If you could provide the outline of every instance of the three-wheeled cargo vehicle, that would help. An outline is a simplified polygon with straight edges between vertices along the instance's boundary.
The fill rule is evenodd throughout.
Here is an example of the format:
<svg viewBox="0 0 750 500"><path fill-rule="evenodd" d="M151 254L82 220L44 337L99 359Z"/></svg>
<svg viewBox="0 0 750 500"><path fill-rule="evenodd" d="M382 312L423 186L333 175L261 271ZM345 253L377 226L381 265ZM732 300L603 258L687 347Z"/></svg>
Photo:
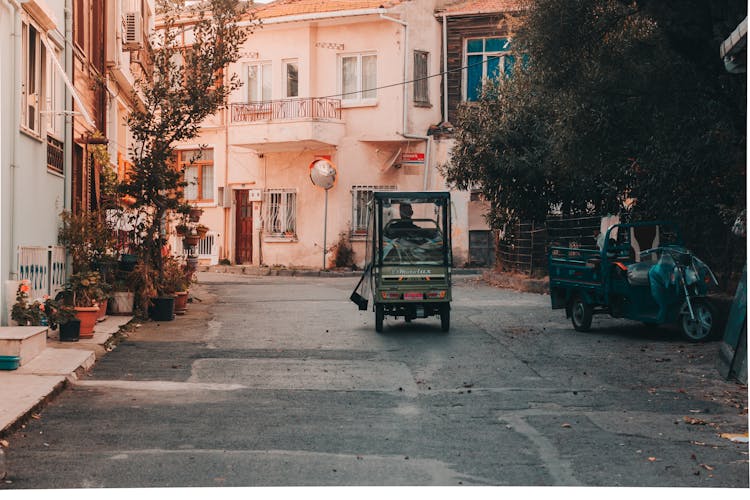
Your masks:
<svg viewBox="0 0 750 500"><path fill-rule="evenodd" d="M577 331L589 331L593 314L604 313L616 318L624 318L639 321L649 325L679 324L685 338L690 341L706 341L714 332L714 309L707 296L709 286L717 285L716 279L709 267L684 247L680 233L675 224L667 221L654 221L611 225L600 239L598 249L551 246L548 255L550 295L553 309L563 309Z"/></svg>
<svg viewBox="0 0 750 500"><path fill-rule="evenodd" d="M375 330L381 333L385 316L402 317L408 322L417 318L440 317L442 331L448 331L450 327L451 271L452 264L450 214L450 196L448 192L375 192L373 196L368 236L365 272L351 297L361 310L367 310L369 290L372 294L372 304L375 314Z"/></svg>

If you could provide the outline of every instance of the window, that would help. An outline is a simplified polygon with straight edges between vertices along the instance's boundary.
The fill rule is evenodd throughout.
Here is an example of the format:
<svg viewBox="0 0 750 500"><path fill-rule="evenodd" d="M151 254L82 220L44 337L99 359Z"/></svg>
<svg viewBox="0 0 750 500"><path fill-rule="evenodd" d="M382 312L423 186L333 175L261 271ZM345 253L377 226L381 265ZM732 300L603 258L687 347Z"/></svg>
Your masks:
<svg viewBox="0 0 750 500"><path fill-rule="evenodd" d="M272 78L271 63L259 63L248 66L248 102L267 101L272 99Z"/></svg>
<svg viewBox="0 0 750 500"><path fill-rule="evenodd" d="M187 184L184 189L184 197L186 201L201 202L213 202L213 175L214 171L213 164L213 149L182 150L177 152L177 164L179 169L184 169L184 177Z"/></svg>
<svg viewBox="0 0 750 500"><path fill-rule="evenodd" d="M286 92L286 97L298 97L299 93L299 86L298 61L289 61L285 63L285 70Z"/></svg>
<svg viewBox="0 0 750 500"><path fill-rule="evenodd" d="M340 60L341 76L340 84L343 102L361 101L367 99L375 99L377 96L377 56L373 54L358 54L352 55L342 56Z"/></svg>
<svg viewBox="0 0 750 500"><path fill-rule="evenodd" d="M41 136L40 107L44 100L44 83L46 79L45 65L47 60L45 48L41 42L39 32L33 25L24 21L22 25L23 65L23 73L21 123L22 127L39 136Z"/></svg>
<svg viewBox="0 0 750 500"><path fill-rule="evenodd" d="M60 79L57 72L54 70L52 58L55 57L59 61L62 52L53 45L49 45L48 55L46 65L45 80L46 98L44 110L46 113L46 126L47 132L61 136L63 131L62 116L58 111L62 108L61 104L65 101L62 97L62 91L59 85Z"/></svg>
<svg viewBox="0 0 750 500"><path fill-rule="evenodd" d="M294 237L296 234L296 192L292 189L267 189L264 194L264 230L267 236L284 237Z"/></svg>
<svg viewBox="0 0 750 500"><path fill-rule="evenodd" d="M352 186L352 212L351 237L366 237L372 205L373 195L374 191L395 191L397 186Z"/></svg>
<svg viewBox="0 0 750 500"><path fill-rule="evenodd" d="M414 60L413 77L414 81L413 86L413 99L416 104L429 105L428 82L428 52L420 51L414 51Z"/></svg>
<svg viewBox="0 0 750 500"><path fill-rule="evenodd" d="M465 80L464 95L466 101L475 101L479 98L484 82L489 79L496 79L504 76L510 76L514 62L514 56L509 53L510 40L506 38L479 38L466 40Z"/></svg>

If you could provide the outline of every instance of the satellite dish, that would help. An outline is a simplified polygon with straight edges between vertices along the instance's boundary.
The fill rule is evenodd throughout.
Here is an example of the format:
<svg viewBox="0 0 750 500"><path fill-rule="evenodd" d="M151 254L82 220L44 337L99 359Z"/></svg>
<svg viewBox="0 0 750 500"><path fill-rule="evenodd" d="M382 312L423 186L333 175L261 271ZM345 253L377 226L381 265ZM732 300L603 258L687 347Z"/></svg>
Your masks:
<svg viewBox="0 0 750 500"><path fill-rule="evenodd" d="M313 184L326 190L330 189L335 183L337 172L335 166L328 159L315 159L310 165L310 177L313 183Z"/></svg>

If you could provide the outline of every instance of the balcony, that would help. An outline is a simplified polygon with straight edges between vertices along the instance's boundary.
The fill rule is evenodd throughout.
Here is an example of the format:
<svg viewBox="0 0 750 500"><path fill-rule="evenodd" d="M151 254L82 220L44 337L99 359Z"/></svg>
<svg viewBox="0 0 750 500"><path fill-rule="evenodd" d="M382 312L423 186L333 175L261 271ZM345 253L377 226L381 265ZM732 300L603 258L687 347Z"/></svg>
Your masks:
<svg viewBox="0 0 750 500"><path fill-rule="evenodd" d="M244 104L231 104L231 123L251 123L264 121L293 120L305 119L310 120L341 120L341 101L337 99L321 98L305 98L303 99L291 99L271 101L261 101Z"/></svg>
<svg viewBox="0 0 750 500"><path fill-rule="evenodd" d="M339 99L317 98L303 98L269 101L262 101L247 103L230 104L230 122L229 141L231 145L246 147L261 153L267 153L308 149L324 149L338 145L345 132L345 126L341 118L341 103Z"/></svg>

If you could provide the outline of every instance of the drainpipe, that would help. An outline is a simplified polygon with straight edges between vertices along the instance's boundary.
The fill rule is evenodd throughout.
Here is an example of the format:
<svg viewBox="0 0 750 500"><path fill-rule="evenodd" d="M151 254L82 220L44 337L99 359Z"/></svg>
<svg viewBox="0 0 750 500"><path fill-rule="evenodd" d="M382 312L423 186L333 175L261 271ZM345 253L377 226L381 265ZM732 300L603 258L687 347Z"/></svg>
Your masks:
<svg viewBox="0 0 750 500"><path fill-rule="evenodd" d="M64 140L64 189L63 206L66 210L70 210L72 205L72 186L74 115L65 113ZM65 29L64 44L64 61L65 67L63 72L67 75L72 75L73 68L72 39L72 25L73 21L72 4L72 0L65 0L64 17ZM64 110L70 105L71 112L73 109L71 92L66 84L64 87Z"/></svg>
<svg viewBox="0 0 750 500"><path fill-rule="evenodd" d="M16 209L15 204L16 192L16 177L15 172L18 167L17 162L17 153L20 124L19 112L12 113L13 121L11 148L11 163L9 171L10 180L9 203L10 208L8 248L9 262L8 279L17 279L16 271L17 267L17 253L15 249L15 229ZM19 91L19 76L20 72L18 67L20 63L18 56L21 52L21 31L20 6L14 1L13 29L11 34L12 44L12 79L14 91L13 96L13 110L19 110L21 105L20 100L21 95Z"/></svg>
<svg viewBox="0 0 750 500"><path fill-rule="evenodd" d="M447 17L445 13L442 14L442 28L443 34L442 38L443 56L443 73L442 77L443 81L443 123L448 123L448 79L447 66L448 62L447 51Z"/></svg>
<svg viewBox="0 0 750 500"><path fill-rule="evenodd" d="M424 171L423 190L427 191L428 187L429 167L431 157L432 141L432 137L425 135L418 135L407 133L408 115L408 86L403 84L403 109L402 114L403 118L402 123L402 136L408 139L416 139L425 141L425 160ZM403 48L404 52L403 71L403 77L402 81L406 82L408 78L408 23L402 20L387 16L381 12L380 17L385 20L391 21L402 25L404 37Z"/></svg>

